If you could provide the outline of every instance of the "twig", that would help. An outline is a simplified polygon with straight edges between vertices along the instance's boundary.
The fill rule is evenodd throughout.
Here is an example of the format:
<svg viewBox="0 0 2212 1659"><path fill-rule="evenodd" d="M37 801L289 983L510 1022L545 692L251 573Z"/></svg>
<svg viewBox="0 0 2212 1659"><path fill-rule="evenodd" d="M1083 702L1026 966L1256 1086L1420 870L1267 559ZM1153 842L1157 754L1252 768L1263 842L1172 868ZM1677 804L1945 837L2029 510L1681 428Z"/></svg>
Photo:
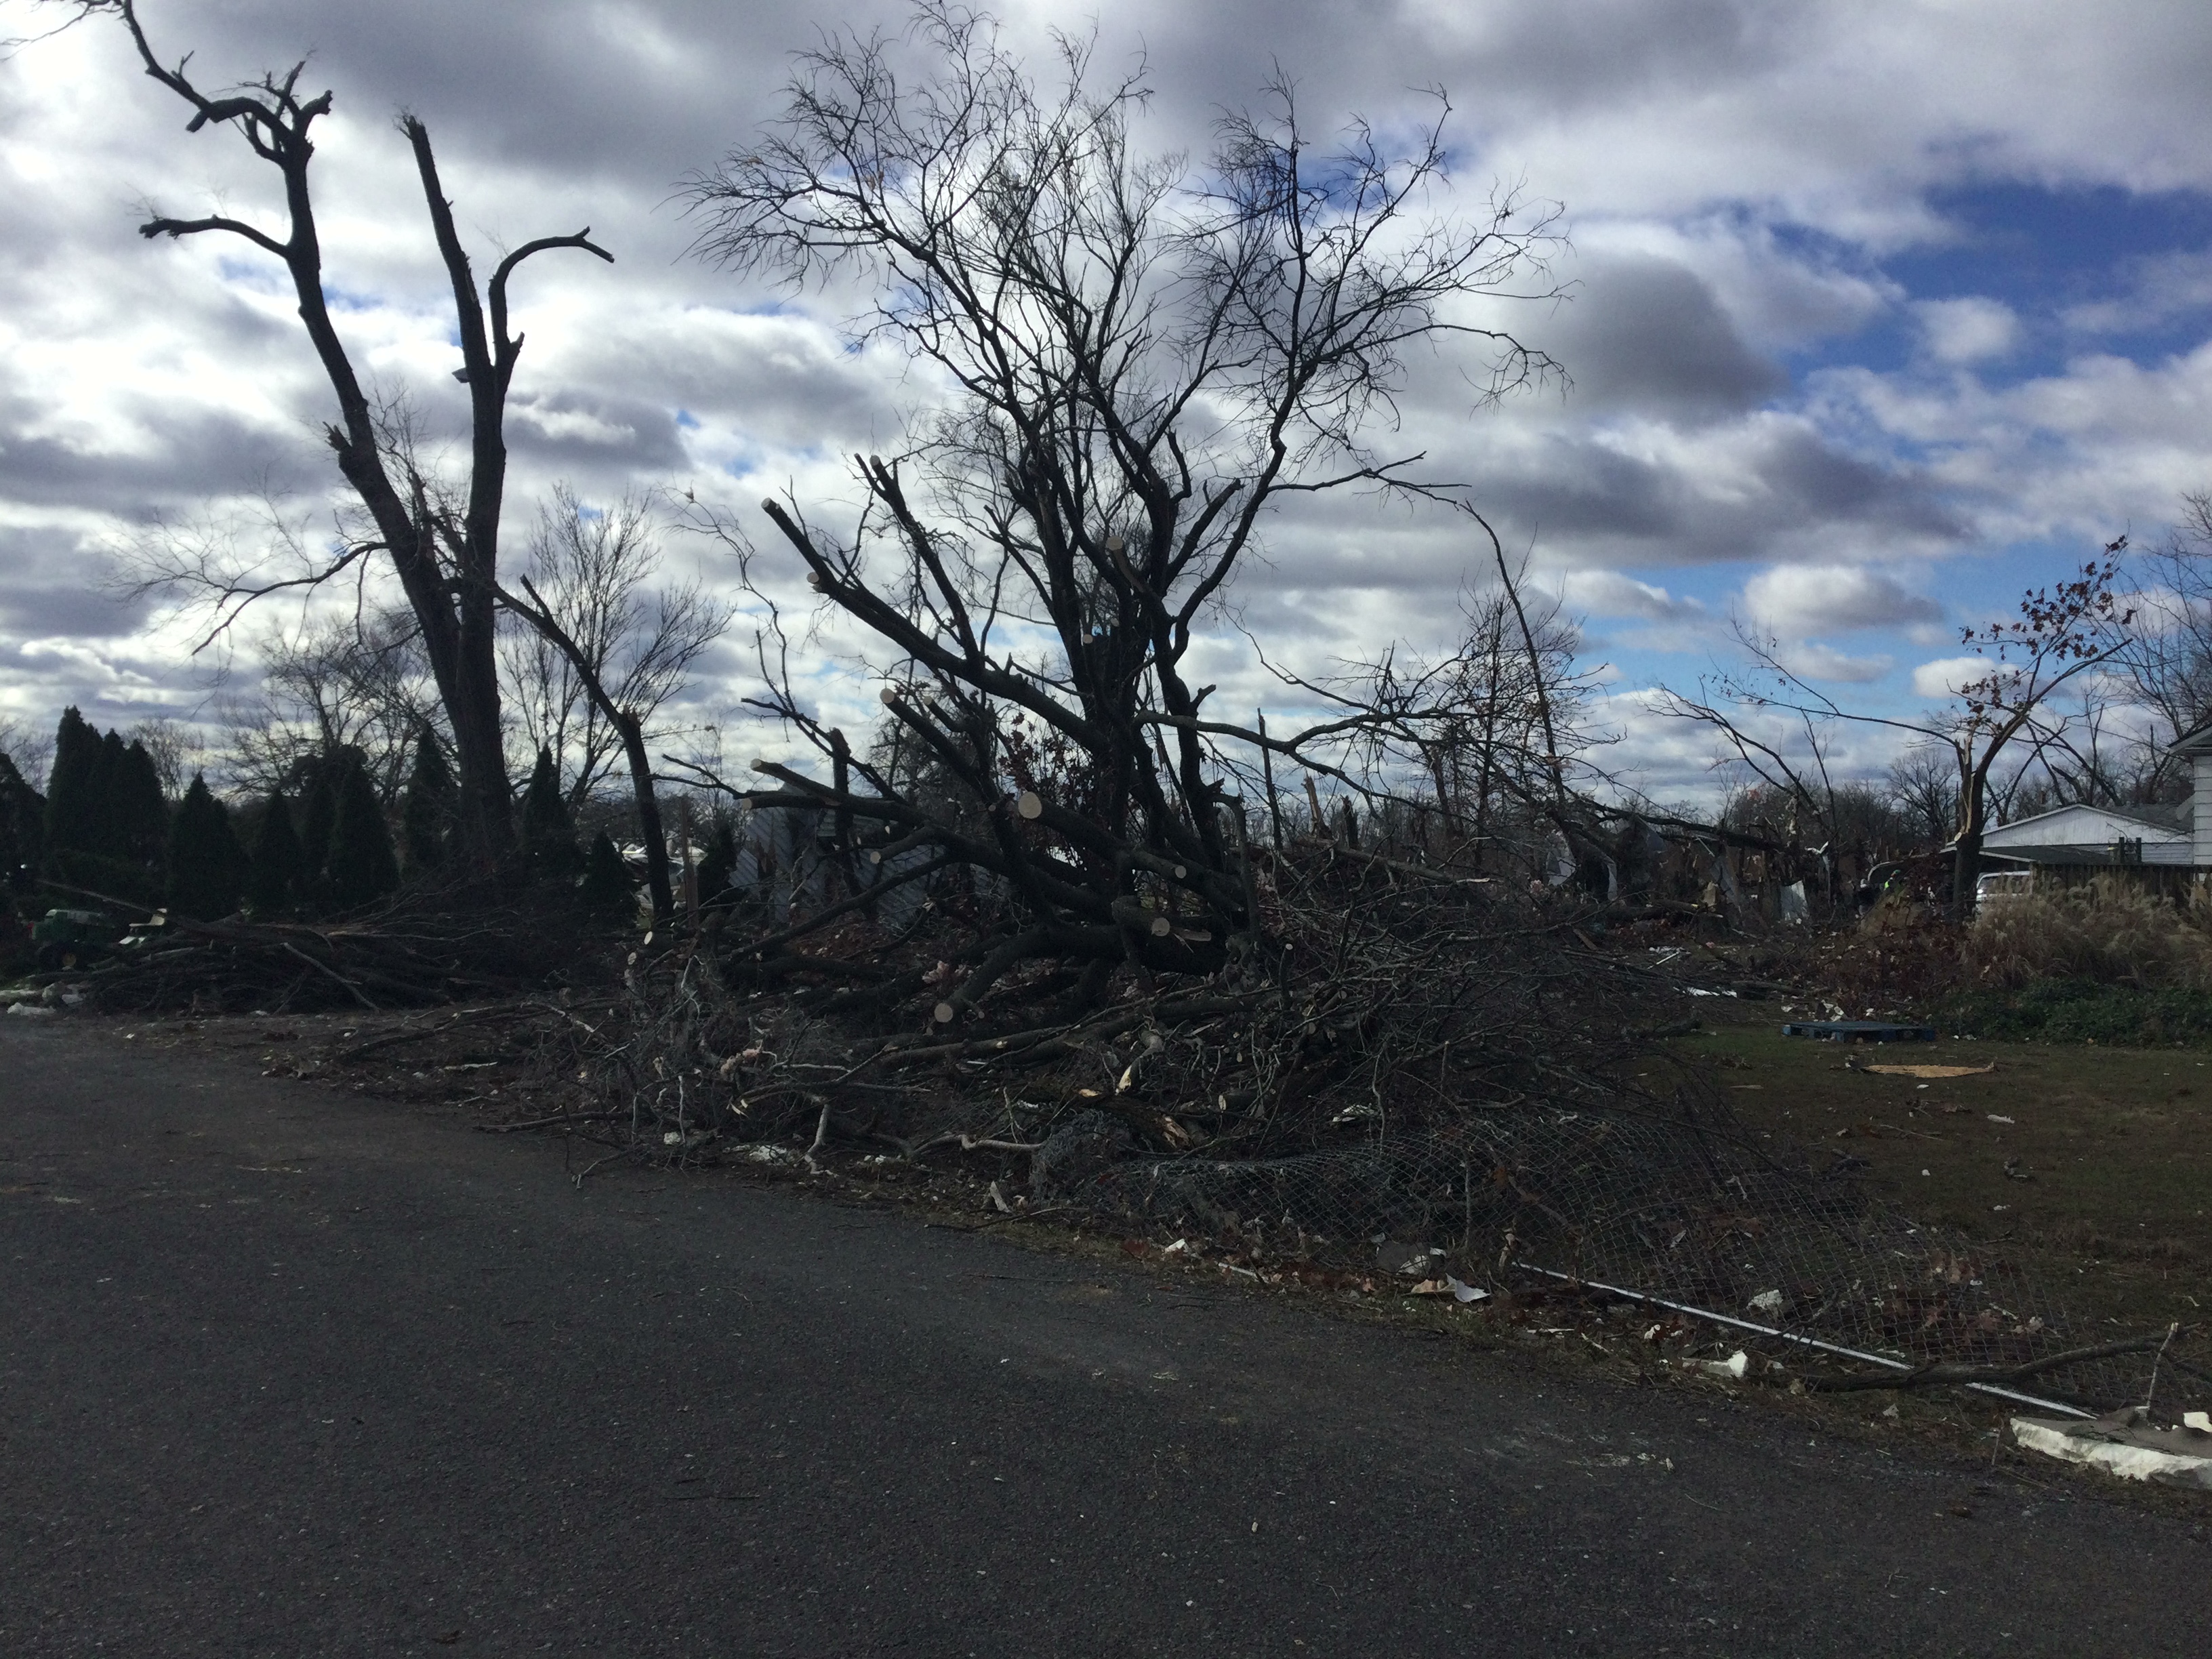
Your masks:
<svg viewBox="0 0 2212 1659"><path fill-rule="evenodd" d="M588 1123L611 1121L623 1115L615 1111L580 1115L563 1113L531 1120L499 1125L474 1125L477 1132L500 1134L525 1131L557 1125Z"/></svg>
<svg viewBox="0 0 2212 1659"><path fill-rule="evenodd" d="M1877 1374L1804 1374L1801 1379L1808 1392L1843 1392L1869 1389L1905 1389L1917 1387L2008 1383L2021 1382L2066 1366L2164 1346L2181 1327L2174 1326L2165 1333L2069 1350L2011 1366L1976 1366L1938 1364Z"/></svg>
<svg viewBox="0 0 2212 1659"><path fill-rule="evenodd" d="M609 1153L597 1159L573 1176L572 1180L576 1188L580 1190L585 1179L604 1164L625 1156L623 1151Z"/></svg>
<svg viewBox="0 0 2212 1659"><path fill-rule="evenodd" d="M326 975L348 991L369 1012L383 1012L357 986L340 975L333 969L317 961L288 941L279 941L280 948L314 969Z"/></svg>
<svg viewBox="0 0 2212 1659"><path fill-rule="evenodd" d="M2160 1366L2174 1336L2182 1328L2177 1322L2170 1324L2154 1359L2142 1410L2148 1414L2154 1406Z"/></svg>
<svg viewBox="0 0 2212 1659"><path fill-rule="evenodd" d="M1007 1222L1035 1219L1076 1207L1070 1202L1044 1206L1033 1210L1018 1210L989 1217L981 1222L970 1224L936 1224L948 1230L971 1232L979 1232Z"/></svg>

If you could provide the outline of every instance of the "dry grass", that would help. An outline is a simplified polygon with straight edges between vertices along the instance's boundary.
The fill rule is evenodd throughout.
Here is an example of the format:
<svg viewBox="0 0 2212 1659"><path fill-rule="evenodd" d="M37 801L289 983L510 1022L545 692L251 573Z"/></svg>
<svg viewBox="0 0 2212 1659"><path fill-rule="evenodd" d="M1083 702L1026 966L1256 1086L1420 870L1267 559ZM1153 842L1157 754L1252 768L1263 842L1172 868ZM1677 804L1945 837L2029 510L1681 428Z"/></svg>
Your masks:
<svg viewBox="0 0 2212 1659"><path fill-rule="evenodd" d="M2004 899L1985 904L1960 939L1961 963L1975 985L2018 988L2038 981L2065 980L2157 988L2212 989L2212 902L2199 895L2180 904L2101 876L2085 887Z"/></svg>

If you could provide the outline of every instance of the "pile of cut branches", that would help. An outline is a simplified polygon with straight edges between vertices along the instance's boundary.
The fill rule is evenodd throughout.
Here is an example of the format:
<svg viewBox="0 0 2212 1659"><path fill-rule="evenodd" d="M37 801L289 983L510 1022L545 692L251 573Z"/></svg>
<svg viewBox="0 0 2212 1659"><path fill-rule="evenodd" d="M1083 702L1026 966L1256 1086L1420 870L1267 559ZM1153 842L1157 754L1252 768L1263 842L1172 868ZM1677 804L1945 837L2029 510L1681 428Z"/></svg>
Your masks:
<svg viewBox="0 0 2212 1659"><path fill-rule="evenodd" d="M557 1065L587 1081L594 1113L612 1113L643 1152L781 1139L892 1148L902 1158L948 1145L1031 1151L1077 1114L1102 1113L1124 1125L1130 1148L1168 1155L1274 1155L1449 1124L1468 1113L1531 1100L1607 1101L1643 1090L1626 1060L1653 1072L1662 1062L1638 1028L1660 987L1586 938L1577 909L1502 899L1481 879L1325 846L1262 859L1254 884L1266 943L1207 973L1173 974L1127 963L1104 981L1064 966L1006 975L945 1018L946 988L969 978L962 965L1022 933L1018 920L980 927L950 903L935 926L891 942L857 916L801 961L781 957L772 984L751 942L725 943L720 963L696 941L626 965L623 993L589 1024L574 1024Z"/></svg>
<svg viewBox="0 0 2212 1659"><path fill-rule="evenodd" d="M517 996L576 977L592 978L604 948L560 897L471 889L408 891L385 906L328 922L246 921L197 921L157 915L136 926L118 949L56 979L103 1012L301 1012L335 1008L379 1010L428 1006L473 998Z"/></svg>

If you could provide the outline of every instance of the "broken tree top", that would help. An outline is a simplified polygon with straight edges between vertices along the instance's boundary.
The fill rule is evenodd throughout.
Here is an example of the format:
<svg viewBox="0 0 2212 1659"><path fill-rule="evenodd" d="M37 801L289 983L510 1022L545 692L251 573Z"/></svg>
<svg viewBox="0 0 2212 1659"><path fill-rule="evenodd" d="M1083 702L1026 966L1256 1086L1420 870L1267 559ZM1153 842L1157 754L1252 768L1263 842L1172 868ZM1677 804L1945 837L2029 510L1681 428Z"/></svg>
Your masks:
<svg viewBox="0 0 2212 1659"><path fill-rule="evenodd" d="M1784 1036L1800 1036L1838 1042L1879 1042L1936 1041L1938 1034L1934 1027L1919 1024L1865 1020L1848 1021L1791 1022L1781 1027Z"/></svg>

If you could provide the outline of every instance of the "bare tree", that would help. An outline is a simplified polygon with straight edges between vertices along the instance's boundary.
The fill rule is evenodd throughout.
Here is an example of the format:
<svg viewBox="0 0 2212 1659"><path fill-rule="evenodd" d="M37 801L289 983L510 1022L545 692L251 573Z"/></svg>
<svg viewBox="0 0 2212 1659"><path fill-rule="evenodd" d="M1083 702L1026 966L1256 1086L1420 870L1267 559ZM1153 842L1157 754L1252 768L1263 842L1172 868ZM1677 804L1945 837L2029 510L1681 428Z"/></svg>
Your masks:
<svg viewBox="0 0 2212 1659"><path fill-rule="evenodd" d="M660 550L652 501L633 492L604 512L591 511L563 484L540 514L520 595L502 589L501 600L522 626L509 636L503 665L532 749L547 748L572 768L571 804L585 800L620 757L627 762L641 821L656 919L672 915L665 839L654 790L647 730L702 654L721 636L733 611L693 581L647 589L659 569Z"/></svg>
<svg viewBox="0 0 2212 1659"><path fill-rule="evenodd" d="M770 708L832 762L830 783L772 763L761 769L783 787L757 800L837 811L1001 878L1018 916L939 1011L951 1018L1025 956L1204 967L1254 923L1218 745L1260 745L1255 728L1209 717L1184 668L1195 636L1273 513L1316 495L1352 489L1435 493L1416 453L1376 452L1365 439L1390 414L1407 353L1471 338L1483 349L1474 395L1494 398L1545 373L1548 362L1508 337L1459 321L1466 296L1518 293L1547 248L1548 210L1506 197L1477 223L1424 217L1420 203L1445 171L1443 113L1401 158L1359 124L1332 155L1301 131L1287 83L1269 88L1267 116L1227 115L1204 173L1133 152L1129 118L1146 95L1139 76L1094 88L1082 43L1060 41L1060 85L1041 93L981 20L930 5L909 36L929 61L903 78L884 38L836 39L802 58L782 120L691 190L708 256L799 282L849 267L878 285L866 331L890 337L949 376L961 398L901 459L857 461L863 503L849 532L835 536L793 501L763 507L824 605L867 636L890 714L964 794L969 814L947 823L823 726L776 672L784 638L769 624ZM1372 709L1263 740L1274 754L1316 765L1375 726ZM1066 756L1042 787L1018 787L1006 760L1015 720Z"/></svg>
<svg viewBox="0 0 2212 1659"><path fill-rule="evenodd" d="M435 725L436 692L410 613L397 608L355 617L307 618L295 630L268 632L257 645L261 673L251 693L223 711L233 735L227 767L234 784L256 795L295 787L302 762L344 750L358 751L381 800L390 806L400 797L421 732Z"/></svg>
<svg viewBox="0 0 2212 1659"><path fill-rule="evenodd" d="M1931 848L1942 847L1955 831L1959 820L1959 777L1955 757L1948 746L1926 741L1914 745L1890 764L1887 778L1888 792L1914 841Z"/></svg>
<svg viewBox="0 0 2212 1659"><path fill-rule="evenodd" d="M635 712L648 731L659 712L683 687L691 669L726 629L733 607L707 594L696 580L655 586L663 551L653 503L647 495L632 491L604 510L587 507L567 485L556 485L553 504L542 507L523 567L533 589L584 657L584 670L599 680L616 705ZM520 613L502 647L502 678L526 751L547 746L563 762L572 807L584 804L624 758L622 733L585 689L582 673L564 652Z"/></svg>
<svg viewBox="0 0 2212 1659"><path fill-rule="evenodd" d="M2136 701L2152 716L2151 742L2163 767L2170 770L2172 741L2212 720L2212 490L2185 493L2181 518L2158 545L2138 556L2138 585L2131 599L2139 614L2137 628L2119 662L2130 678Z"/></svg>
<svg viewBox="0 0 2212 1659"><path fill-rule="evenodd" d="M153 762L164 796L174 802L183 796L193 775L201 769L206 746L198 730L165 716L138 721L124 734L127 740L141 744Z"/></svg>
<svg viewBox="0 0 2212 1659"><path fill-rule="evenodd" d="M6 756L24 781L34 787L45 780L51 766L54 744L52 732L12 715L0 716L0 755Z"/></svg>
<svg viewBox="0 0 2212 1659"><path fill-rule="evenodd" d="M196 585L213 596L219 626L243 604L270 592L319 585L375 554L387 558L407 598L453 733L460 784L460 823L465 844L483 856L504 856L514 839L501 722L495 638L499 538L507 459L503 428L506 399L523 341L508 331L508 283L518 265L538 252L568 247L612 260L585 232L533 240L506 254L481 292L440 180L428 128L411 114L398 122L411 149L436 246L453 289L455 326L472 409L466 485L448 492L416 465L415 450L364 386L331 315L310 177L313 125L331 108L332 94L303 96L297 83L306 64L210 95L188 73L189 57L169 67L155 52L132 0L48 0L83 17L112 14L128 32L146 74L192 108L187 132L228 125L282 179L284 204L281 232L222 213L182 218L157 213L140 227L148 238L217 233L235 237L282 262L291 279L303 325L338 403L338 416L325 431L340 470L371 521L367 532L290 577L264 580L189 559L150 577Z"/></svg>
<svg viewBox="0 0 2212 1659"><path fill-rule="evenodd" d="M1840 724L1885 730L1948 752L1956 779L1953 905L1960 915L1971 914L1999 762L2021 757L2027 765L2057 750L2070 717L2053 707L2059 693L2128 651L2135 614L2116 584L2125 538L2112 542L2073 580L2026 592L2014 619L1961 629L1961 644L1987 661L1987 670L1958 687L1949 707L1914 720L1847 709L1786 664L1776 641L1737 628L1751 662L1750 673L1725 675L1695 696L1664 692L1660 711L1711 726L1745 765L1777 788L1812 806L1833 792L1826 762L1831 732ZM1804 747L1793 753L1790 739L1799 735Z"/></svg>

